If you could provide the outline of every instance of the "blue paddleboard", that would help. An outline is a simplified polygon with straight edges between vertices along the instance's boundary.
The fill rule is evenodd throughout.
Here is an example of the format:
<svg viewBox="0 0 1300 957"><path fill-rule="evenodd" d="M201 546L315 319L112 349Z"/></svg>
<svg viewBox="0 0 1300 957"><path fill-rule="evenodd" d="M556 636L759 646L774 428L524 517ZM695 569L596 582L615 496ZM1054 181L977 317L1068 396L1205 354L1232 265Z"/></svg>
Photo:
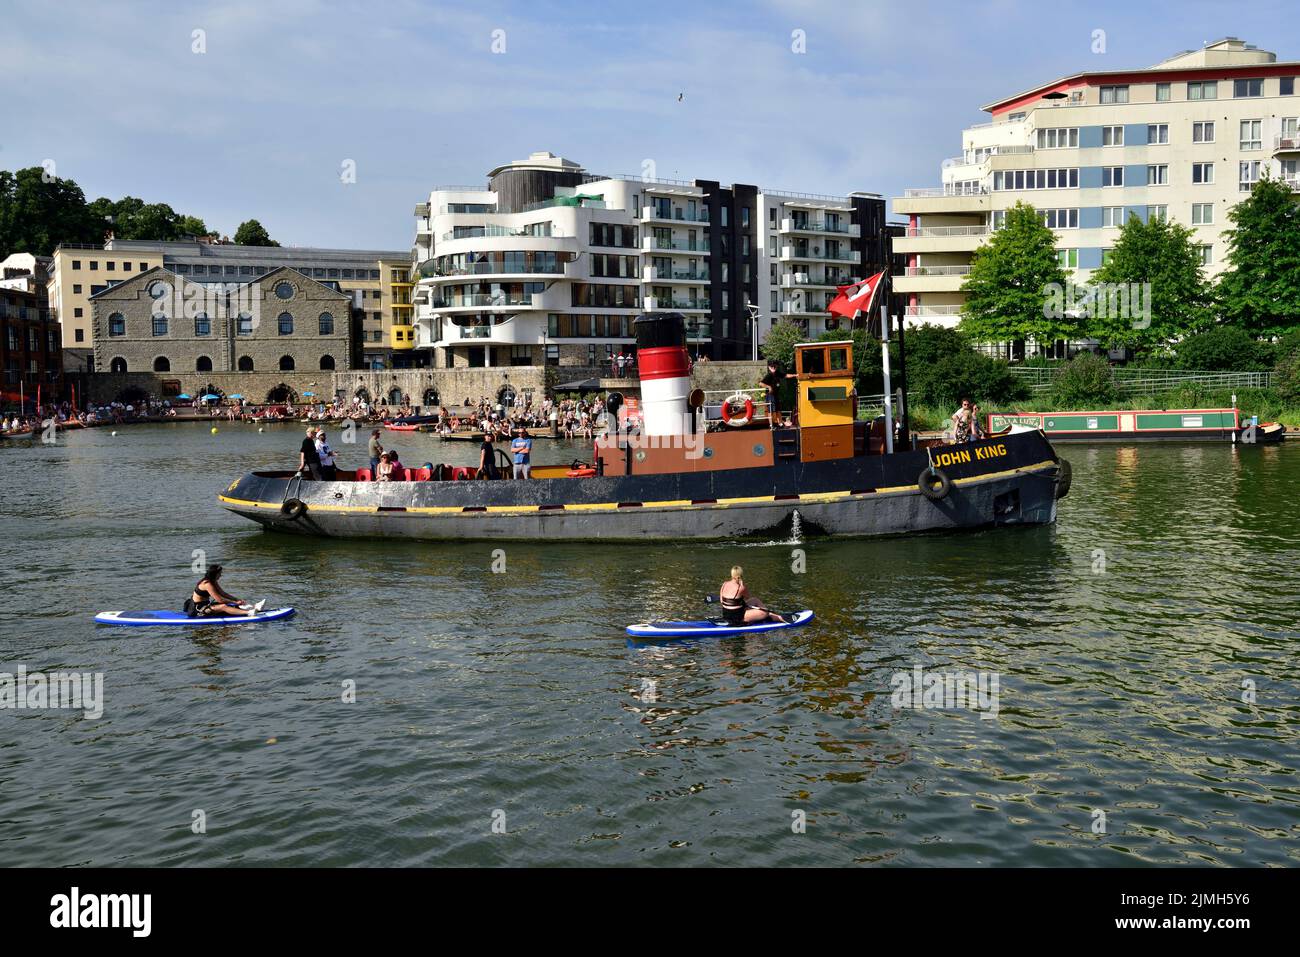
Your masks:
<svg viewBox="0 0 1300 957"><path fill-rule="evenodd" d="M804 610L796 613L792 621L788 623L768 622L750 625L732 626L727 624L724 619L648 623L628 626L626 630L630 636L643 639L723 636L772 631L802 626L814 619L814 613L810 610Z"/></svg>
<svg viewBox="0 0 1300 957"><path fill-rule="evenodd" d="M94 621L100 624L141 627L146 626L202 626L258 623L288 618L296 613L293 607L275 608L250 616L211 616L190 618L182 612L163 610L125 611L105 611L96 615Z"/></svg>

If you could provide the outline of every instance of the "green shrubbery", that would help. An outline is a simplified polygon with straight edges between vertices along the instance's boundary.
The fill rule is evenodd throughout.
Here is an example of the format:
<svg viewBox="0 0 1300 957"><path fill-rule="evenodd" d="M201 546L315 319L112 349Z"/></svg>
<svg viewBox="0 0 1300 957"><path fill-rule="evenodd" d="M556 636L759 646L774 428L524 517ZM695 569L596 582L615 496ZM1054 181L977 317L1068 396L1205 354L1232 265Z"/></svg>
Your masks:
<svg viewBox="0 0 1300 957"><path fill-rule="evenodd" d="M909 391L916 393L922 403L943 406L955 404L963 397L970 397L981 403L996 403L1012 401L1028 395L1024 385L1012 375L1005 361L993 359L976 351L965 335L954 329L924 325L908 333L906 347Z"/></svg>
<svg viewBox="0 0 1300 957"><path fill-rule="evenodd" d="M1175 348L1177 368L1189 370L1220 371L1267 371L1273 366L1275 358L1272 344L1258 341L1243 329L1233 326L1217 326L1202 332L1189 336L1176 344Z"/></svg>
<svg viewBox="0 0 1300 957"><path fill-rule="evenodd" d="M1084 408L1113 404L1119 396L1112 368L1106 358L1084 351L1059 368L1053 375L1051 392L1052 400L1064 408Z"/></svg>

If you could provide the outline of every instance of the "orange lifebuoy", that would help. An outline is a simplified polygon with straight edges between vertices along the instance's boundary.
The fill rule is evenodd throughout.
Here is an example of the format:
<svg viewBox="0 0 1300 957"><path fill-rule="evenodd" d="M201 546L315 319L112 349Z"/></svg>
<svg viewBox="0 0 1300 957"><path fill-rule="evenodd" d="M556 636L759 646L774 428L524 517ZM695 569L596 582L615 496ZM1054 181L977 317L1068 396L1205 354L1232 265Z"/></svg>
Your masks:
<svg viewBox="0 0 1300 957"><path fill-rule="evenodd" d="M596 473L595 467L585 467L583 468L574 468L569 470L566 474L567 477L594 477Z"/></svg>
<svg viewBox="0 0 1300 957"><path fill-rule="evenodd" d="M740 427L746 425L752 420L755 410L753 401L748 396L744 397L743 415L734 417L730 410L732 401L741 397L740 393L725 399L721 406L721 416L724 422L733 427Z"/></svg>

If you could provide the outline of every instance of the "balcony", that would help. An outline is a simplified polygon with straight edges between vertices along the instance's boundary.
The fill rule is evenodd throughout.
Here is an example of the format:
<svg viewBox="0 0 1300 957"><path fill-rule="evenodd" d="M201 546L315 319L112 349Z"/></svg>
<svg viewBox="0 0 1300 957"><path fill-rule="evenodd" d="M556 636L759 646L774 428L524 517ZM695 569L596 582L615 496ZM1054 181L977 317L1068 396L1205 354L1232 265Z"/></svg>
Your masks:
<svg viewBox="0 0 1300 957"><path fill-rule="evenodd" d="M904 313L907 318L951 318L960 316L963 308L961 304L946 304L944 305L910 305L906 307Z"/></svg>
<svg viewBox="0 0 1300 957"><path fill-rule="evenodd" d="M490 225L467 227L461 228L473 230L473 232L462 232L458 236L456 230L445 232L440 236L439 242L467 239L506 237L545 238L563 235L561 231L554 229L550 222L513 227Z"/></svg>
<svg viewBox="0 0 1300 957"><path fill-rule="evenodd" d="M706 299L687 299L647 297L645 301L646 312L665 311L698 312L710 312L710 301Z"/></svg>
<svg viewBox="0 0 1300 957"><path fill-rule="evenodd" d="M859 262L859 255L851 250L831 252L816 246L808 247L782 246L779 259L785 261Z"/></svg>
<svg viewBox="0 0 1300 957"><path fill-rule="evenodd" d="M860 227L856 224L848 223L828 224L824 221L804 220L789 218L781 219L780 232L785 233L804 233L842 236L848 238L857 238L860 234Z"/></svg>
<svg viewBox="0 0 1300 957"><path fill-rule="evenodd" d="M971 196L986 195L989 191L987 187L982 185L956 184L948 184L940 187L920 188L910 188L904 190L904 198L928 198L956 196Z"/></svg>
<svg viewBox="0 0 1300 957"><path fill-rule="evenodd" d="M698 242L693 243L688 240L667 240L649 236L642 238L642 249L647 252L661 252L669 254L708 255L709 251L708 245Z"/></svg>
<svg viewBox="0 0 1300 957"><path fill-rule="evenodd" d="M643 282L680 283L702 284L710 282L709 274L703 270L675 269L662 269L651 265L643 266Z"/></svg>
<svg viewBox="0 0 1300 957"><path fill-rule="evenodd" d="M1300 192L1300 177L1284 177L1286 176L1280 178L1279 182L1285 185L1294 192Z"/></svg>
<svg viewBox="0 0 1300 957"><path fill-rule="evenodd" d="M433 261L427 261L418 268L420 277L426 279L440 279L467 276L562 275L565 271L563 264L554 266L528 267L524 264L507 262L500 263L492 262L476 263L469 266L438 268Z"/></svg>
<svg viewBox="0 0 1300 957"><path fill-rule="evenodd" d="M968 226L951 226L908 228L903 236L894 238L894 249L895 253L923 253L972 252L981 246L993 231L987 225L972 225Z"/></svg>
<svg viewBox="0 0 1300 957"><path fill-rule="evenodd" d="M782 304L781 314L788 316L817 316L825 314L828 306L823 302L801 302L787 301Z"/></svg>
<svg viewBox="0 0 1300 957"><path fill-rule="evenodd" d="M1292 133L1275 136L1273 151L1274 154L1296 152L1300 152L1300 134Z"/></svg>
<svg viewBox="0 0 1300 957"><path fill-rule="evenodd" d="M511 296L503 294L478 294L453 297L449 299L434 299L433 308L445 311L454 311L464 309L527 308L534 306L535 295L530 293Z"/></svg>
<svg viewBox="0 0 1300 957"><path fill-rule="evenodd" d="M710 224L707 211L698 211L692 214L689 210L679 209L666 209L654 206L644 206L642 210L642 219L647 221L668 222L677 222L687 224L706 226Z"/></svg>
<svg viewBox="0 0 1300 957"><path fill-rule="evenodd" d="M901 293L920 292L959 292L971 269L970 264L964 265L924 265L907 267L902 273L894 277L894 290Z"/></svg>
<svg viewBox="0 0 1300 957"><path fill-rule="evenodd" d="M820 276L804 272L796 272L782 274L782 286L797 287L831 289L847 284L851 281L849 277L840 277L833 274Z"/></svg>

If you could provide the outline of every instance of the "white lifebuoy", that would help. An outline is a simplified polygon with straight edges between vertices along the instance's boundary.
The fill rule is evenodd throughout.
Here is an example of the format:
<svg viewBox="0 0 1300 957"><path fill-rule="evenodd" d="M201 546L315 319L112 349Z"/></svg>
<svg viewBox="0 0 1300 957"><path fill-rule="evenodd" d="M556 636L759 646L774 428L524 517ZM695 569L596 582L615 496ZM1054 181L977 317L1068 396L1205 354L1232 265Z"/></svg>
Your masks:
<svg viewBox="0 0 1300 957"><path fill-rule="evenodd" d="M753 400L743 393L737 392L723 401L721 408L721 417L728 426L738 428L747 425L753 417L755 410ZM732 402L743 403L743 414L739 416L733 416L730 411Z"/></svg>

